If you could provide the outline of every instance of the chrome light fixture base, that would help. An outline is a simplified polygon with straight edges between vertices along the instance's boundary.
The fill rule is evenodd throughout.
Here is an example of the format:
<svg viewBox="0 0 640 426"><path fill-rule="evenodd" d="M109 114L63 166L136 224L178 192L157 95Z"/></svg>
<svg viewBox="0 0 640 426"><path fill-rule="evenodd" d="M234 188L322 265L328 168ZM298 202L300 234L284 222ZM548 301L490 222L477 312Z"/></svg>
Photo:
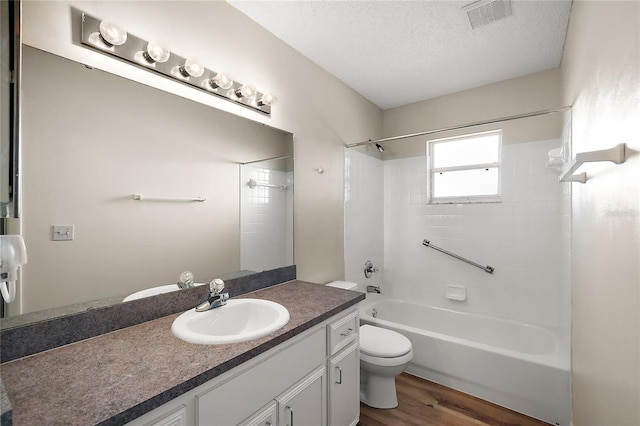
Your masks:
<svg viewBox="0 0 640 426"><path fill-rule="evenodd" d="M185 77L182 73L175 71L183 68L187 59L172 52L166 62L150 62L143 57L149 42L127 32L126 42L120 45L110 45L104 42L100 36L100 26L101 20L82 12L82 45L107 55L116 57L136 66L158 74L191 87L269 116L271 115L271 106L257 101L263 97L263 93L257 92L251 98L239 97L234 94L241 89L244 84L234 81L232 86L226 89L209 84L218 73L205 67L203 73L197 77L189 75Z"/></svg>

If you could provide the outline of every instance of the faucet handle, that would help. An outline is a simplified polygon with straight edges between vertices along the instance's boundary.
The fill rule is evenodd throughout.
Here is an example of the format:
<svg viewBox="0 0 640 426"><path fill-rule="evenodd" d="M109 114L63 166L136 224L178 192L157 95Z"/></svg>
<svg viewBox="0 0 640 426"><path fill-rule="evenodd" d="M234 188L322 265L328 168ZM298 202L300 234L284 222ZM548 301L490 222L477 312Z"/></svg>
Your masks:
<svg viewBox="0 0 640 426"><path fill-rule="evenodd" d="M209 289L211 293L216 294L220 293L225 287L224 281L222 279L216 278L209 283Z"/></svg>
<svg viewBox="0 0 640 426"><path fill-rule="evenodd" d="M366 278L370 278L373 274L379 272L378 268L374 266L370 260L365 261L364 270L364 274Z"/></svg>
<svg viewBox="0 0 640 426"><path fill-rule="evenodd" d="M180 274L179 280L177 284L179 288L184 289L194 287L194 277L191 271L185 271Z"/></svg>

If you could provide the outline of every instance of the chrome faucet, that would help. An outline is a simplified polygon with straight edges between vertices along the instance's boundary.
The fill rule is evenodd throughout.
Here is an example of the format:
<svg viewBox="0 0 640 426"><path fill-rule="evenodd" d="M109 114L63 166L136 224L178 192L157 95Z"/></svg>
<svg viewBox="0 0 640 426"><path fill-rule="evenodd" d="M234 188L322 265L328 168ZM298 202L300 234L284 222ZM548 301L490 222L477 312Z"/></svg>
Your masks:
<svg viewBox="0 0 640 426"><path fill-rule="evenodd" d="M185 271L180 275L178 283L177 281L177 286L181 289L193 288L194 286L194 277L191 271Z"/></svg>
<svg viewBox="0 0 640 426"><path fill-rule="evenodd" d="M374 293L381 294L381 290L379 286L368 285L366 288L367 293Z"/></svg>
<svg viewBox="0 0 640 426"><path fill-rule="evenodd" d="M209 283L209 296L207 300L199 305L195 308L196 312L202 312L206 311L226 305L227 301L229 298L229 292L221 293L225 286L223 280L216 278Z"/></svg>
<svg viewBox="0 0 640 426"><path fill-rule="evenodd" d="M378 272L378 268L373 266L372 262L370 260L366 260L364 268L364 272L365 278L370 278L373 274Z"/></svg>

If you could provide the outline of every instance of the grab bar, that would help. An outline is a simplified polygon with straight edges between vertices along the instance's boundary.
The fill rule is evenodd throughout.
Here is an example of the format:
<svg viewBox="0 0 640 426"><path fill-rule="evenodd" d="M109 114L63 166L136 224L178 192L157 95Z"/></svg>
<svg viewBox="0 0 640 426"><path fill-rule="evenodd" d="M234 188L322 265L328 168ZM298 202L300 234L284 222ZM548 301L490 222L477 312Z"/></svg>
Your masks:
<svg viewBox="0 0 640 426"><path fill-rule="evenodd" d="M490 274L494 272L495 268L491 266L483 266L475 262L469 260L465 258L438 247L430 243L430 241L425 239L422 243L425 246L429 247L446 254L460 260L470 264L479 268Z"/></svg>

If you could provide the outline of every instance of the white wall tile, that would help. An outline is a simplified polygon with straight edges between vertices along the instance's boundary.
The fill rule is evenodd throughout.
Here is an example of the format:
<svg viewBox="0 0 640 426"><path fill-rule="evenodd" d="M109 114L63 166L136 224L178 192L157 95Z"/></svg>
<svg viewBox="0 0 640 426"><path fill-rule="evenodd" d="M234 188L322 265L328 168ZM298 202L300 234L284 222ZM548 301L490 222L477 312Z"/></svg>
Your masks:
<svg viewBox="0 0 640 426"><path fill-rule="evenodd" d="M357 282L362 292L367 285L382 285L384 273L383 231L384 223L384 185L383 162L373 157L348 149L345 154L345 277L347 281ZM364 265L367 260L371 261L375 265L380 271L368 279L364 275Z"/></svg>
<svg viewBox="0 0 640 426"><path fill-rule="evenodd" d="M384 273L370 279L389 296L462 311L484 314L555 327L569 328L570 318L570 193L565 184L559 184L557 171L546 168L548 150L560 145L559 140L503 145L502 198L501 203L432 205L427 204L427 164L425 156L383 161L354 152L346 152L346 185L352 195L345 208L346 278L363 284L362 264L366 257L384 260ZM433 244L495 269L492 275L422 245L422 239L429 239ZM453 302L445 298L446 284L465 285L468 291L468 301L463 303ZM377 252L378 244L384 244L384 253ZM352 203L353 197L363 201Z"/></svg>
<svg viewBox="0 0 640 426"><path fill-rule="evenodd" d="M504 145L503 150L503 202L482 204L426 205L426 159L422 157L386 161L384 165L385 179L385 285L391 289L393 296L422 303L552 326L568 327L570 302L568 277L567 220L563 216L568 200L554 170L546 168L547 150L559 145L561 141L542 141L531 143ZM423 238L431 239L432 243L484 265L495 266L496 272L492 275L421 245ZM467 286L469 294L468 302L463 304L451 302L443 296L446 284L459 284Z"/></svg>
<svg viewBox="0 0 640 426"><path fill-rule="evenodd" d="M241 257L240 265L242 270L261 271L293 264L293 197L292 190L293 174L285 172L244 165L241 171L241 209L240 213ZM288 190L281 190L274 188L257 187L252 189L245 183L251 178L262 184L288 185Z"/></svg>

